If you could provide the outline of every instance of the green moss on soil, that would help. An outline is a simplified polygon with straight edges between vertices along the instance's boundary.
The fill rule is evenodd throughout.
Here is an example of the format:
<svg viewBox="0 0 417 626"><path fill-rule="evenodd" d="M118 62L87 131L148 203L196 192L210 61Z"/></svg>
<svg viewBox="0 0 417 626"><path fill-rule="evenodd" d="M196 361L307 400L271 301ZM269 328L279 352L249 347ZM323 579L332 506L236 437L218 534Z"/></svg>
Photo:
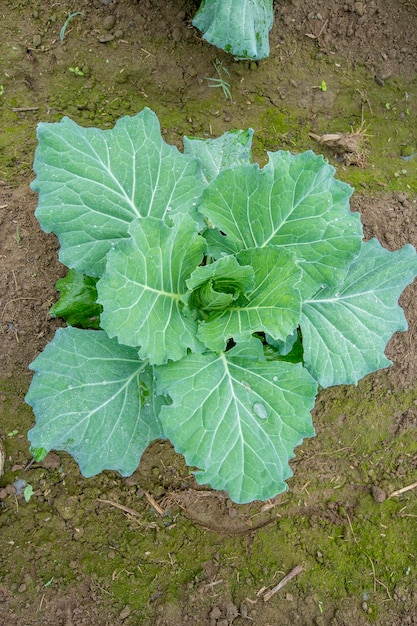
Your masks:
<svg viewBox="0 0 417 626"><path fill-rule="evenodd" d="M243 64L231 63L229 81L234 102L227 101L220 89L210 89L203 77L199 77L200 91L196 97L185 90L183 97L160 88L136 63L120 54L120 47L106 47L106 54L98 57L88 51L83 54L76 49L61 58L60 63L37 77L44 98L35 111L12 111L28 103L27 86L10 78L4 80L4 92L0 99L3 131L0 143L0 176L9 180L18 176L30 176L35 144L36 120L57 121L67 114L80 124L110 127L123 115L133 115L146 106L153 108L159 117L167 140L180 144L184 135L216 136L229 129L252 127L256 130L254 145L255 159L265 163L267 150L287 149L298 152L308 149L323 153L337 168L339 177L354 186L357 191L417 191L417 103L408 94L415 92L417 79L390 78L380 86L363 67L343 69L343 62L327 61L305 58L302 66L288 66L287 75L294 83L293 87L283 90L274 98L259 92L257 85L267 81L269 74L283 73L272 58L253 72ZM368 137L364 147L368 150L367 167L346 166L335 157L334 151L314 141L308 133L322 134L358 130L362 123ZM79 66L86 74L82 77L74 75L68 68ZM327 86L326 93L318 89L324 79Z"/></svg>

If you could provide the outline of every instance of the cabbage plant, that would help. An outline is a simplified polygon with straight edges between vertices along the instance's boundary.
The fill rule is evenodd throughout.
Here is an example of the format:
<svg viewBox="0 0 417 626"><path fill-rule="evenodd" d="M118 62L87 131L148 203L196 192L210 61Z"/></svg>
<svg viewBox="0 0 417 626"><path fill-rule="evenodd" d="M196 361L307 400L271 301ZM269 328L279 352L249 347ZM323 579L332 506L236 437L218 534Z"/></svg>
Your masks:
<svg viewBox="0 0 417 626"><path fill-rule="evenodd" d="M209 43L230 53L236 58L241 59L259 60L269 56L269 32L273 24L273 5L272 0L203 0L193 20L193 25L203 32L203 36Z"/></svg>
<svg viewBox="0 0 417 626"><path fill-rule="evenodd" d="M52 311L77 325L61 328L30 367L35 373L26 398L37 418L29 434L32 452L38 461L51 449L69 451L87 477L108 469L127 476L135 471L145 448L154 440L167 437L193 470L198 483L226 491L237 504L268 499L285 490L295 446L314 434L311 413L319 387L358 382L365 374L391 365L383 350L394 332L407 329L404 313L397 303L399 295L417 273L416 252L410 244L395 252L384 249L375 238L364 242L360 214L349 209L352 188L334 177L335 169L311 151L295 155L285 151L271 152L263 169L251 159L252 130L228 132L216 139L185 139L183 152L163 141L157 116L147 108L134 117L122 117L110 131L81 127L69 119L39 125L32 187L40 196L36 213L42 229L59 237L61 262L71 269L66 279L58 284L62 295Z"/></svg>

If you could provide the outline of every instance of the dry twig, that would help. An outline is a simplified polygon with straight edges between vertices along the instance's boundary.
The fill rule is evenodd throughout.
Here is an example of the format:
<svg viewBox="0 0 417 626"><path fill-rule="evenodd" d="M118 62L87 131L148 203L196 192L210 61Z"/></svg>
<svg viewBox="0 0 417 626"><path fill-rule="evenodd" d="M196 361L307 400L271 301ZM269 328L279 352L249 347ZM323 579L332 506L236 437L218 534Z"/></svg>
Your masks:
<svg viewBox="0 0 417 626"><path fill-rule="evenodd" d="M36 297L16 297L18 298L14 298L6 302L3 308L1 319L2 319L7 306L12 303L17 301L26 300L38 300L38 298Z"/></svg>
<svg viewBox="0 0 417 626"><path fill-rule="evenodd" d="M38 111L40 107L39 106L35 106L31 107L29 106L25 106L27 107L12 107L11 111L12 110L14 112L25 112Z"/></svg>
<svg viewBox="0 0 417 626"><path fill-rule="evenodd" d="M395 491L388 495L388 499L389 498L395 497L404 493L417 487L417 482L416 482L412 484Z"/></svg>
<svg viewBox="0 0 417 626"><path fill-rule="evenodd" d="M270 590L264 594L263 598L265 602L269 601L271 597L275 594L286 584L293 578L302 572L304 568L300 565L298 565L292 569L277 585Z"/></svg>
<svg viewBox="0 0 417 626"><path fill-rule="evenodd" d="M149 503L156 511L160 516L164 516L165 515L165 511L161 508L155 500L149 493L145 491L144 494Z"/></svg>
<svg viewBox="0 0 417 626"><path fill-rule="evenodd" d="M140 513L136 511L118 503L110 500L98 498L97 500L100 502L108 504L123 511L124 512L134 516L141 517Z"/></svg>
<svg viewBox="0 0 417 626"><path fill-rule="evenodd" d="M326 27L329 21L329 19L326 19L323 25L318 34L319 35L315 35L311 33L306 33L305 36L307 36L309 38L314 40L319 39Z"/></svg>

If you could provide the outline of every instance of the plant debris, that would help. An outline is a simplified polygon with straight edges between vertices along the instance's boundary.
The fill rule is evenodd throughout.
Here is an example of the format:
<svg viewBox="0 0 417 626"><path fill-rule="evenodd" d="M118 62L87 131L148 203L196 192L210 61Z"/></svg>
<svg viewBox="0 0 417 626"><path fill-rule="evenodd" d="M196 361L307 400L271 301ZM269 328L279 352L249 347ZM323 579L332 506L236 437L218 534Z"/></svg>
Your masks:
<svg viewBox="0 0 417 626"><path fill-rule="evenodd" d="M367 156L368 152L365 146L368 136L362 122L362 125L355 131L352 127L349 133L332 133L320 135L313 133L309 133L309 136L321 144L326 146L335 151L336 155L342 157L343 161L345 165L355 165L364 169L367 165Z"/></svg>

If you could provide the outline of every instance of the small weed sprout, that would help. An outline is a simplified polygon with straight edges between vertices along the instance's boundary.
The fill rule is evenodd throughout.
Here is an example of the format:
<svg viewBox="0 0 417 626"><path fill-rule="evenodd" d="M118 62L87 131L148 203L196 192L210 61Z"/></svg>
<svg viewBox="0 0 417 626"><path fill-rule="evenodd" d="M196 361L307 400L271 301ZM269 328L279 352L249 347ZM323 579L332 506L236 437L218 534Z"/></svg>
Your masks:
<svg viewBox="0 0 417 626"><path fill-rule="evenodd" d="M318 89L323 92L326 92L327 90L327 84L325 80L322 80L320 84L321 85L315 85L311 88L314 89Z"/></svg>
<svg viewBox="0 0 417 626"><path fill-rule="evenodd" d="M77 66L75 67L71 67L70 66L69 71L73 73L77 76L81 76L80 77L84 76L84 72Z"/></svg>
<svg viewBox="0 0 417 626"><path fill-rule="evenodd" d="M210 81L209 87L219 87L221 88L226 99L232 101L232 97L230 89L230 84L223 79L222 73L229 75L228 69L217 59L213 60L213 65L218 75L218 78L207 78L204 80Z"/></svg>

